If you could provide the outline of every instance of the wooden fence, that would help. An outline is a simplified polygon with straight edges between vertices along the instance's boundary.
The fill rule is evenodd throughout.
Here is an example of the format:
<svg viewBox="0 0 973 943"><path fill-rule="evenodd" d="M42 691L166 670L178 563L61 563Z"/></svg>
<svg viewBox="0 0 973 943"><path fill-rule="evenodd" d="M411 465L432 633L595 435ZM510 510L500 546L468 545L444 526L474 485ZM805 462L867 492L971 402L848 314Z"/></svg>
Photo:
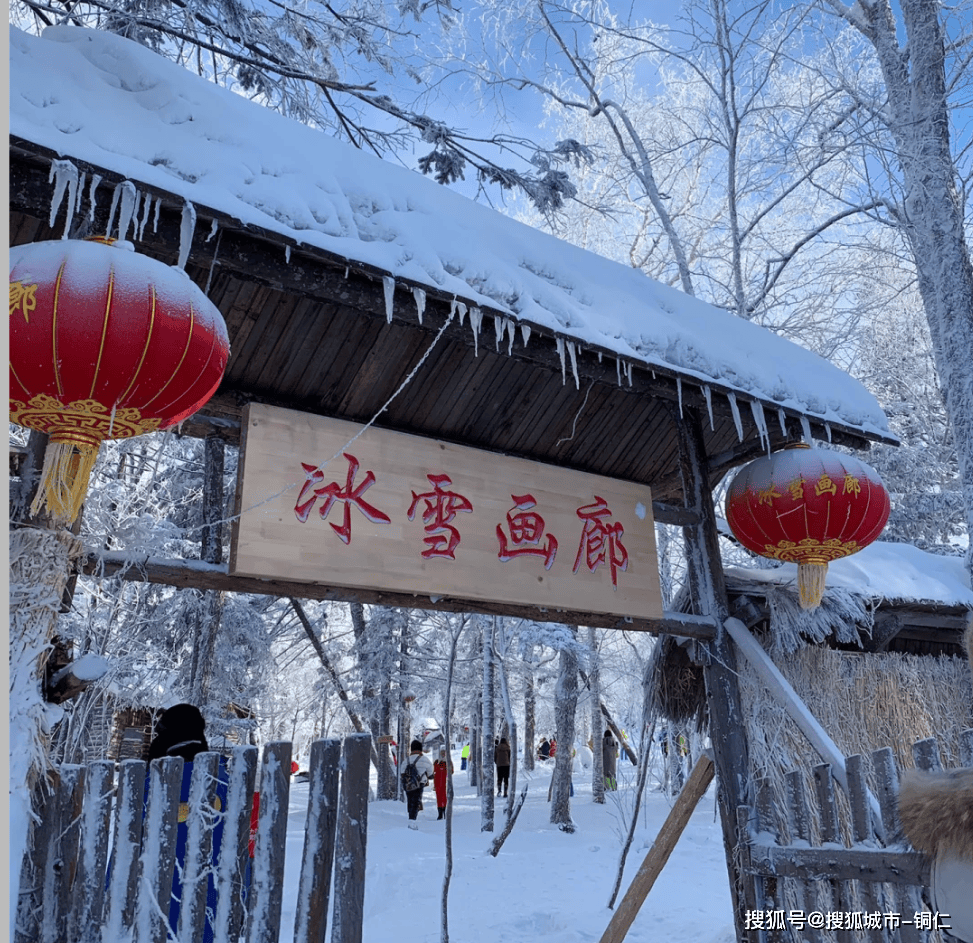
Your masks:
<svg viewBox="0 0 973 943"><path fill-rule="evenodd" d="M36 807L38 815L22 870L15 943L202 943L277 943L280 934L292 744L279 741L264 747L259 780L259 812L251 856L251 819L258 761L257 747L234 747L225 762L217 753L198 754L193 763L188 802L180 802L183 759L104 761L83 766L62 766ZM362 937L370 736L357 734L343 740L322 740L312 744L309 768L309 798L298 887L294 943L322 943L325 938L333 873L332 943L360 943ZM176 925L170 928L168 916L175 872L182 888ZM214 853L214 836L218 836L220 849Z"/></svg>
<svg viewBox="0 0 973 943"><path fill-rule="evenodd" d="M739 863L743 872L757 877L760 910L747 915L748 928L757 940L820 943L916 943L943 940L922 893L929 885L931 860L912 849L904 838L898 816L898 770L890 747L870 755L872 791L864 757L857 755L846 758L847 790L836 790L831 764L815 766L811 788L798 770L787 774L783 796L765 780L758 781L756 810L741 806L737 811L742 833L751 835ZM938 742L933 738L914 743L913 754L917 769L940 770ZM973 729L962 733L960 765L973 767Z"/></svg>

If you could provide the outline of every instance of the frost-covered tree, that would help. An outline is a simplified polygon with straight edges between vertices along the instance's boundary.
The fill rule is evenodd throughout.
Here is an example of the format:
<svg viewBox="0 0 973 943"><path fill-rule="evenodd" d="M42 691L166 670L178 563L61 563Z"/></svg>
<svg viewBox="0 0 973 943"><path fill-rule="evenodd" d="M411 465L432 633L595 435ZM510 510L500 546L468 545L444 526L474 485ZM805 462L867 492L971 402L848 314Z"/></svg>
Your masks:
<svg viewBox="0 0 973 943"><path fill-rule="evenodd" d="M571 816L570 794L575 745L575 726L578 695L578 672L579 666L576 627L564 627L566 636L559 651L559 670L555 693L555 712L557 735L557 750L555 756L555 770L552 778L551 809L550 821L563 831L572 832L576 829Z"/></svg>
<svg viewBox="0 0 973 943"><path fill-rule="evenodd" d="M844 120L834 125L832 139L859 150L862 170L883 200L882 219L901 233L922 301L957 459L965 506L967 533L973 533L973 268L967 236L967 199L970 135L967 121L956 110L968 100L973 37L970 28L971 4L965 0L951 7L931 0L901 0L894 9L890 0L858 0L851 6L839 0L820 0L818 6L835 14L835 47L851 33L859 38L856 56L828 60L836 92L841 94ZM872 76L862 63L874 63L879 74ZM973 550L968 561L973 568Z"/></svg>
<svg viewBox="0 0 973 943"><path fill-rule="evenodd" d="M557 211L575 192L566 170L589 157L584 149L568 139L544 148L521 134L501 132L486 136L457 127L435 112L439 87L430 67L439 62L438 51L443 35L460 30L461 19L449 0L401 0L397 3L369 0L280 2L272 0L14 0L11 19L22 28L38 30L61 24L106 30L130 38L178 62L202 76L372 153L404 161L406 152L419 147L418 169L449 185L473 173L481 186L523 192L541 212Z"/></svg>

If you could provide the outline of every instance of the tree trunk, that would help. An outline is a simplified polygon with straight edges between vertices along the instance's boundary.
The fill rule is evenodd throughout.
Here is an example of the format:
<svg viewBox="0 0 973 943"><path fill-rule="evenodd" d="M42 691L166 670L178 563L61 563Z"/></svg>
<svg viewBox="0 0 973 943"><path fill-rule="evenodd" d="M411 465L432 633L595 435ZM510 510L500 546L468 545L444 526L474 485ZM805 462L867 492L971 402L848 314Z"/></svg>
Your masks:
<svg viewBox="0 0 973 943"><path fill-rule="evenodd" d="M900 5L907 41L905 48L898 43L896 18L890 0L883 0L850 10L836 0L828 0L833 8L864 35L876 52L888 97L888 129L894 140L905 195L899 218L914 259L925 314L929 325L940 386L955 445L965 503L967 532L973 534L973 309L973 265L965 235L964 204L957 180L957 164L951 152L948 91L946 79L946 37L942 19L945 8L938 0L901 0ZM973 543L966 562L973 573Z"/></svg>
<svg viewBox="0 0 973 943"><path fill-rule="evenodd" d="M535 711L536 707L534 681L530 666L525 664L525 675L524 710L525 717L524 734L524 755L523 760L526 771L533 771L535 767Z"/></svg>
<svg viewBox="0 0 973 943"><path fill-rule="evenodd" d="M493 693L495 677L494 662L494 649L495 617L481 616L483 663L481 763L480 772L482 779L481 804L481 831L494 831L494 730L495 726Z"/></svg>
<svg viewBox="0 0 973 943"><path fill-rule="evenodd" d="M605 804L605 783L603 759L603 733L601 703L600 672L599 656L596 631L595 627L588 627L588 643L591 654L591 662L588 682L591 696L592 760L592 787L593 801L597 804Z"/></svg>
<svg viewBox="0 0 973 943"><path fill-rule="evenodd" d="M576 829L571 817L570 798L575 732L575 716L578 694L578 660L573 647L569 646L561 650L559 658L559 674L555 689L555 720L557 732L557 751L555 755L555 768L552 781L551 823L558 825L563 831L572 832ZM572 633L576 638L577 626L571 626Z"/></svg>

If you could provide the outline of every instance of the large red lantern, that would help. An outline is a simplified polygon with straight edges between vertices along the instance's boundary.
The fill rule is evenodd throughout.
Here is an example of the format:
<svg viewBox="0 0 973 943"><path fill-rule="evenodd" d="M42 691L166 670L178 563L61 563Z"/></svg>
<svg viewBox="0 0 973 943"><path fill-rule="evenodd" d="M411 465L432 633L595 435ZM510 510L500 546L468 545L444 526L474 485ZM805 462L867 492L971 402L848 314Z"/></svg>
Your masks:
<svg viewBox="0 0 973 943"><path fill-rule="evenodd" d="M853 457L804 445L778 452L748 464L735 476L726 498L726 513L729 526L742 545L761 556L798 564L798 582L802 608L815 608L822 598L828 562L859 551L880 536L890 513L889 497L880 478L873 468Z"/></svg>
<svg viewBox="0 0 973 943"><path fill-rule="evenodd" d="M183 271L134 252L130 244L97 239L42 242L10 248L10 421L50 434L40 490L31 512L36 513L45 501L55 521L69 522L77 518L101 441L135 436L170 426L190 416L210 398L220 383L230 352L223 316Z"/></svg>

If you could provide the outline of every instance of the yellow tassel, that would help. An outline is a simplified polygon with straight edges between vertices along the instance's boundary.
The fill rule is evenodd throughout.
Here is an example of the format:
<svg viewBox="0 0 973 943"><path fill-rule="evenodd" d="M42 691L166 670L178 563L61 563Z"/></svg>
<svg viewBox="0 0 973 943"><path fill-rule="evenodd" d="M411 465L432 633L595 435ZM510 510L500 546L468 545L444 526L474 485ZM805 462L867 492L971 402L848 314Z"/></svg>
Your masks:
<svg viewBox="0 0 973 943"><path fill-rule="evenodd" d="M39 486L30 510L32 515L38 515L45 506L54 523L67 525L73 523L78 516L87 493L90 477L98 455L99 445L55 440L53 436L47 447Z"/></svg>
<svg viewBox="0 0 973 943"><path fill-rule="evenodd" d="M824 593L826 576L828 567L827 563L798 563L798 585L801 609L816 609L820 603Z"/></svg>

